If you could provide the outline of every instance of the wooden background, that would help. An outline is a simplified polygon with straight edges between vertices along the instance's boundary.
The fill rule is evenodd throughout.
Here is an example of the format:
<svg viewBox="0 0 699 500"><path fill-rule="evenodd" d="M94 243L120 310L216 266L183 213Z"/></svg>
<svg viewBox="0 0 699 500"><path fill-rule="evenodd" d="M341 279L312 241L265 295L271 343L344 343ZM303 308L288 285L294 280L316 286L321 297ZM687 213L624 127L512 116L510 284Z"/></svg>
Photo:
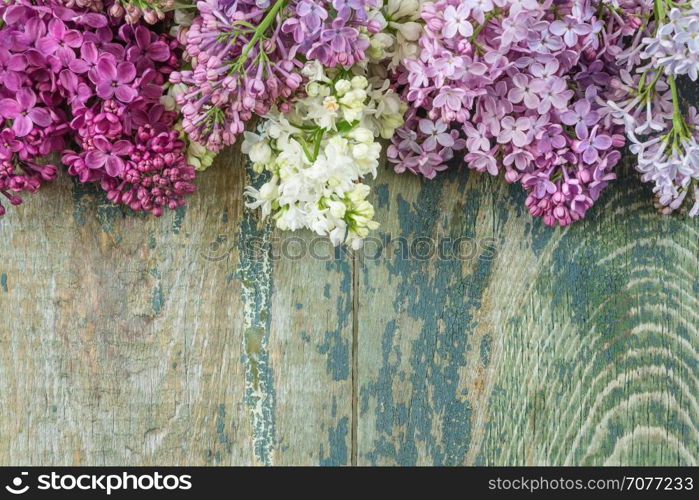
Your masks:
<svg viewBox="0 0 699 500"><path fill-rule="evenodd" d="M332 253L309 234L282 235L243 209L242 192L246 179L239 153L229 152L198 180L199 189L186 208L158 219L131 214L112 206L94 189L73 183L64 176L0 220L0 461L3 465L458 464L697 464L699 453L699 219L659 216L653 211L648 192L632 174L610 187L584 223L551 230L527 214L521 189L483 175L455 170L432 182L382 170L373 193L384 249L374 239L360 254ZM430 256L430 240L461 253Z"/></svg>

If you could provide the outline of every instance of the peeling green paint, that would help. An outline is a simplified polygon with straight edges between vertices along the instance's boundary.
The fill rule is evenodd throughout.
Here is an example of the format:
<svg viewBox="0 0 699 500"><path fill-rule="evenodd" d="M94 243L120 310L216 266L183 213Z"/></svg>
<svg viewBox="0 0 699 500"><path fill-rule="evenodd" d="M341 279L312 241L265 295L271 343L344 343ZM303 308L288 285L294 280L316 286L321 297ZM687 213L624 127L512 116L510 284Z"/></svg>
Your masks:
<svg viewBox="0 0 699 500"><path fill-rule="evenodd" d="M252 416L253 426L253 446L256 459L266 465L272 465L272 452L276 444L275 413L276 396L274 388L273 371L270 365L267 344L269 339L271 318L268 313L271 307L272 281L271 235L272 225L268 222L260 226L255 214L251 211L245 211L236 240L240 258L236 274L241 283L244 321L245 324L243 362L246 368L246 403Z"/></svg>
<svg viewBox="0 0 699 500"><path fill-rule="evenodd" d="M175 213L173 220L172 230L175 234L179 234L186 214L187 205L183 205L176 208Z"/></svg>
<svg viewBox="0 0 699 500"><path fill-rule="evenodd" d="M4 292L8 292L7 278L7 274L3 272L4 273L0 274L0 288L1 286Z"/></svg>
<svg viewBox="0 0 699 500"><path fill-rule="evenodd" d="M335 428L328 428L328 456L325 455L323 443L320 447L319 453L320 457L320 461L319 465L324 466L336 466L347 465L349 456L347 443L347 439L349 432L349 417L342 417Z"/></svg>

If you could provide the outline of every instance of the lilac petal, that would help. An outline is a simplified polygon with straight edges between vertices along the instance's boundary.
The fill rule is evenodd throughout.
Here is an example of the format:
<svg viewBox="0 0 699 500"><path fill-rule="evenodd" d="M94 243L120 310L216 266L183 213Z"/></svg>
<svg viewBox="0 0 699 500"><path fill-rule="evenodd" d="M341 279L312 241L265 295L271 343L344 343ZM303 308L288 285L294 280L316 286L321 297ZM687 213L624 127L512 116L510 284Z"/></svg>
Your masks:
<svg viewBox="0 0 699 500"><path fill-rule="evenodd" d="M71 30L66 33L64 38L65 44L69 47L76 48L81 46L82 42L82 35L76 30Z"/></svg>
<svg viewBox="0 0 699 500"><path fill-rule="evenodd" d="M123 173L124 169L124 164L123 160L115 156L110 155L107 158L105 166L105 170L108 175L112 177L117 177Z"/></svg>
<svg viewBox="0 0 699 500"><path fill-rule="evenodd" d="M96 148L100 151L107 153L112 150L112 145L110 141L103 136L99 135L93 139L93 143Z"/></svg>
<svg viewBox="0 0 699 500"><path fill-rule="evenodd" d="M16 101L12 99L7 98L0 100L0 116L7 118L14 118L20 114L21 109L19 105Z"/></svg>
<svg viewBox="0 0 699 500"><path fill-rule="evenodd" d="M107 26L108 22L106 17L102 15L94 13L87 13L81 17L82 21L89 26L93 28L102 28Z"/></svg>
<svg viewBox="0 0 699 500"><path fill-rule="evenodd" d="M129 141L125 140L118 140L112 147L112 153L118 155L126 155L130 153L132 149L132 145Z"/></svg>
<svg viewBox="0 0 699 500"><path fill-rule="evenodd" d="M444 146L445 147L449 147L453 146L454 142L454 140L452 136L448 133L441 133L443 134L439 134L436 138L440 145Z"/></svg>
<svg viewBox="0 0 699 500"><path fill-rule="evenodd" d="M162 62L167 61L170 57L170 50L167 44L159 41L151 44L147 51L148 55L152 60Z"/></svg>
<svg viewBox="0 0 699 500"><path fill-rule="evenodd" d="M592 147L588 147L583 154L583 159L587 164L594 163L598 158L598 153L596 149Z"/></svg>
<svg viewBox="0 0 699 500"><path fill-rule="evenodd" d="M103 99L110 99L114 94L114 88L111 82L107 81L103 81L98 84L96 90L99 97Z"/></svg>
<svg viewBox="0 0 699 500"><path fill-rule="evenodd" d="M13 5L9 6L5 12L4 17L5 22L9 25L12 25L16 23L26 16L29 10L27 7L19 5Z"/></svg>
<svg viewBox="0 0 699 500"><path fill-rule="evenodd" d="M135 35L136 43L141 49L146 50L151 43L151 33L149 29L142 26L138 26L135 31Z"/></svg>
<svg viewBox="0 0 699 500"><path fill-rule="evenodd" d="M80 74L86 73L90 69L90 65L82 59L75 59L69 63L69 68L72 72Z"/></svg>
<svg viewBox="0 0 699 500"><path fill-rule="evenodd" d="M50 125L52 121L50 114L47 109L43 108L35 107L30 109L28 113L29 118L36 124L42 127L46 127Z"/></svg>
<svg viewBox="0 0 699 500"><path fill-rule="evenodd" d="M85 163L88 168L94 169L98 169L103 167L107 160L108 155L103 152L99 151L91 151L86 154L85 159Z"/></svg>
<svg viewBox="0 0 699 500"><path fill-rule="evenodd" d="M136 90L131 87L124 85L120 85L116 90L115 94L117 98L121 101L125 103L129 103L133 101L137 97L138 93Z"/></svg>
<svg viewBox="0 0 699 500"><path fill-rule="evenodd" d="M96 68L99 78L105 80L116 81L117 75L117 71L116 67L113 57L103 56L98 60Z"/></svg>
<svg viewBox="0 0 699 500"><path fill-rule="evenodd" d="M140 88L140 92L143 97L149 99L157 100L161 97L163 92L162 87L154 84L146 85Z"/></svg>
<svg viewBox="0 0 699 500"><path fill-rule="evenodd" d="M20 89L22 84L22 81L18 73L12 72L7 72L3 81L4 85L6 86L8 90L12 91L16 91Z"/></svg>
<svg viewBox="0 0 699 500"><path fill-rule="evenodd" d="M12 129L15 133L17 137L23 137L30 133L33 129L33 125L32 120L27 116L21 115L16 117L13 124Z"/></svg>
<svg viewBox="0 0 699 500"><path fill-rule="evenodd" d="M21 54L16 54L9 58L7 65L7 69L14 71L22 71L26 68L27 64L27 60L25 56Z"/></svg>
<svg viewBox="0 0 699 500"><path fill-rule="evenodd" d="M605 150L609 149L612 145L612 138L607 135L598 135L593 141L592 143L595 148L599 150Z"/></svg>
<svg viewBox="0 0 699 500"><path fill-rule="evenodd" d="M45 65L46 57L42 53L37 50L28 50L25 54L27 61L29 65L37 67L41 67Z"/></svg>
<svg viewBox="0 0 699 500"><path fill-rule="evenodd" d="M588 129L586 125L583 121L581 121L576 124L575 129L578 138L583 140L588 138L589 134Z"/></svg>
<svg viewBox="0 0 699 500"><path fill-rule="evenodd" d="M135 79L136 75L136 69L134 65L128 62L121 62L117 67L117 81L120 83L130 83Z"/></svg>
<svg viewBox="0 0 699 500"><path fill-rule="evenodd" d="M98 52L96 46L93 42L85 42L81 48L81 54L82 58L86 61L93 62L93 63L97 60L98 56Z"/></svg>
<svg viewBox="0 0 699 500"><path fill-rule="evenodd" d="M568 111L560 115L561 122L566 125L572 125L576 124L577 120L577 116L573 111Z"/></svg>
<svg viewBox="0 0 699 500"><path fill-rule="evenodd" d="M66 31L65 24L61 21L57 19L53 19L49 24L49 32L52 36L58 40L62 40L64 35Z"/></svg>
<svg viewBox="0 0 699 500"><path fill-rule="evenodd" d="M596 111L592 111L587 113L584 115L584 122L589 126L591 126L597 123L600 119L600 115Z"/></svg>
<svg viewBox="0 0 699 500"><path fill-rule="evenodd" d="M56 38L46 37L39 40L36 45L37 49L46 54L51 54L55 52L60 45Z"/></svg>

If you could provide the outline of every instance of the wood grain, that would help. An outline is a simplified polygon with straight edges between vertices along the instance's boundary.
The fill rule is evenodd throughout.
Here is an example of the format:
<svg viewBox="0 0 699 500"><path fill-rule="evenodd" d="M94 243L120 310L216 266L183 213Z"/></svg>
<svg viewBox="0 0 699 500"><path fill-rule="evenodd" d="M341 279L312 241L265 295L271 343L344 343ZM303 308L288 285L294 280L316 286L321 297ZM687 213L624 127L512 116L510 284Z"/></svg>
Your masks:
<svg viewBox="0 0 699 500"><path fill-rule="evenodd" d="M632 175L608 189L588 220L566 229L548 229L525 213L521 191L488 177L454 169L433 183L382 170L373 194L381 229L358 255L332 250L308 233L283 235L243 208L242 187L247 180L240 155L232 150L198 180L199 189L185 209L156 220L112 207L99 193L63 178L0 220L4 242L0 270L0 463L29 465L436 464L693 464L699 462L699 331L699 220L655 215L646 192Z"/></svg>

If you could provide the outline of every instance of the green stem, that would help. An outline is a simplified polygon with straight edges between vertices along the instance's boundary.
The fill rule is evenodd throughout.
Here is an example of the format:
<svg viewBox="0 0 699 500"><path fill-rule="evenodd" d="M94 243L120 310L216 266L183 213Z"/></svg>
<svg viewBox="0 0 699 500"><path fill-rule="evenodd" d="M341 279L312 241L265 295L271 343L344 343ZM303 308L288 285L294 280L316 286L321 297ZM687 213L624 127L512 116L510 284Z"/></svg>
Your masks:
<svg viewBox="0 0 699 500"><path fill-rule="evenodd" d="M256 30L252 38L244 48L240 57L240 61L245 61L249 52L264 35L278 13L286 4L286 0L277 0L270 10L267 13Z"/></svg>
<svg viewBox="0 0 699 500"><path fill-rule="evenodd" d="M489 12L485 15L484 22L482 23L474 29L473 34L469 38L469 42L473 42L482 30L490 21L492 19L500 13L499 9L497 8Z"/></svg>

